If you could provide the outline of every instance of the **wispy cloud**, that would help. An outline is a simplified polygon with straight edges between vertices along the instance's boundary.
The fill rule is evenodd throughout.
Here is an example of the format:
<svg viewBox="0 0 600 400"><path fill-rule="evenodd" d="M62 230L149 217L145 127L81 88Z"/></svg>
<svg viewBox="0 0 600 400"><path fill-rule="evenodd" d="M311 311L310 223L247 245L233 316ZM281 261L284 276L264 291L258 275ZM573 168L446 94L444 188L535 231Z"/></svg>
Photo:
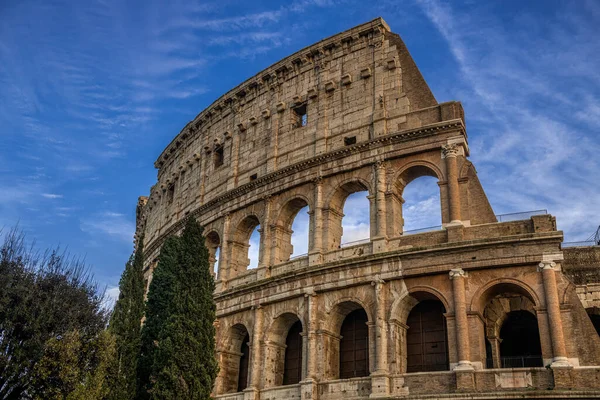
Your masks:
<svg viewBox="0 0 600 400"><path fill-rule="evenodd" d="M600 140L588 134L590 126L600 121L600 82L596 66L600 61L600 47L596 41L572 41L573 37L588 37L598 27L596 22L578 8L565 6L540 18L535 9L522 6L513 26L508 27L495 16L493 8L483 5L471 5L468 12L459 11L445 2L434 0L418 0L422 10L443 37L460 70L462 79L457 93L465 105L467 118L478 131L471 138L472 156L493 204L499 212L546 208L558 217L559 227L566 231L568 240L576 240L588 235L598 224L594 210L600 209L600 197L591 195L598 180ZM531 31L544 32L544 35L531 35Z"/></svg>
<svg viewBox="0 0 600 400"><path fill-rule="evenodd" d="M58 199L63 198L63 195L59 194L49 193L42 193L41 196L45 198L52 199Z"/></svg>
<svg viewBox="0 0 600 400"><path fill-rule="evenodd" d="M93 236L98 235L105 235L113 239L130 243L132 242L135 229L135 225L133 221L120 213L110 211L106 211L101 213L96 214L80 219L80 230Z"/></svg>

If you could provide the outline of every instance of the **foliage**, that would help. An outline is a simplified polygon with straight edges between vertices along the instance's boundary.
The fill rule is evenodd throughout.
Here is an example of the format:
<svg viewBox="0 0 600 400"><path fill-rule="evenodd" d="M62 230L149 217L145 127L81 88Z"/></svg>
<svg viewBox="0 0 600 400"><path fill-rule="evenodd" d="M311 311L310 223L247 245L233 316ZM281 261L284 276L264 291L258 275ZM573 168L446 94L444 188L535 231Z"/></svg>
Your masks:
<svg viewBox="0 0 600 400"><path fill-rule="evenodd" d="M107 320L107 312L104 306L104 293L100 291L82 262L56 250L52 250L41 253L25 246L25 237L16 228L5 234L3 243L0 248L0 399L28 399L66 397L77 388L92 384L92 380L98 378L96 374L103 361L110 356L110 346L105 345L107 339L103 333Z"/></svg>
<svg viewBox="0 0 600 400"><path fill-rule="evenodd" d="M165 243L161 251L159 263L156 269L149 289L146 315L147 320L142 332L142 353L139 370L143 397L154 399L209 399L218 369L215 353L214 335L215 305L213 298L214 284L208 260L208 251L205 245L201 226L191 217L187 222L181 237L171 237Z"/></svg>
<svg viewBox="0 0 600 400"><path fill-rule="evenodd" d="M136 372L141 343L141 323L144 313L144 293L145 289L143 269L143 237L142 237L134 254L127 263L119 284L119 297L115 305L109 326L110 332L114 334L116 343L116 364L112 370L109 399L134 399L136 395L137 381Z"/></svg>

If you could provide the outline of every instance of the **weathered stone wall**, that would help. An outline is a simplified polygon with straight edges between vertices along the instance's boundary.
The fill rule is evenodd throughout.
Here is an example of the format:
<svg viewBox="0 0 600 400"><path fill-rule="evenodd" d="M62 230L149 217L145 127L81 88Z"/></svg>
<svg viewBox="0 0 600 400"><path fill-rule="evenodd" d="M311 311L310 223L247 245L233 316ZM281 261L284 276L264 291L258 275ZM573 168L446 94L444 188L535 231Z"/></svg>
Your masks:
<svg viewBox="0 0 600 400"><path fill-rule="evenodd" d="M187 215L196 217L204 227L212 262L220 248L215 296L217 307L217 351L221 368L214 391L219 399L359 399L462 392L480 393L554 389L558 398L562 389L585 389L580 383L600 362L600 342L576 297L574 286L561 269L569 270L571 255L561 250L562 235L553 216L539 215L520 221L498 223L470 160L463 110L459 102L437 103L402 41L380 18L307 47L272 66L222 96L187 125L157 159L158 181L147 198L141 198L137 210L137 235L145 233L146 273L149 282L165 237L179 232ZM443 304L448 371L407 374L407 320L414 307L424 300L437 300ZM515 374L499 367L499 348L492 349L494 369L486 369L486 340L499 344L499 330L509 312L525 311L536 316L544 364L552 369L529 368ZM412 235L403 232L403 190L413 179L427 175L439 180L441 229ZM346 316L361 308L368 316L368 376L340 380L340 331ZM368 192L371 236L367 242L341 247L343 207L348 195L358 191ZM302 382L282 387L287 333L298 320L302 326ZM291 260L291 225L299 209L309 206L309 254ZM236 395L243 340L250 348L248 389ZM248 269L249 234L260 224L259 268ZM306 125L299 114L306 112Z"/></svg>

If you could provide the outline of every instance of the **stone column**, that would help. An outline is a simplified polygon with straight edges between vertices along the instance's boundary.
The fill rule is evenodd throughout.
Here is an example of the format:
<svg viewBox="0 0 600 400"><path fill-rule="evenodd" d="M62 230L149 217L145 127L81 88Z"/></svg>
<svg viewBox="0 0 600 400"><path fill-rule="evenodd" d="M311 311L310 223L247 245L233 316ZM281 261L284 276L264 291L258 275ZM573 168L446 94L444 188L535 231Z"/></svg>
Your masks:
<svg viewBox="0 0 600 400"><path fill-rule="evenodd" d="M559 298L555 273L556 263L549 261L543 261L539 264L538 269L542 274L548 318L553 354L553 359L551 367L572 367L568 361L563 332Z"/></svg>
<svg viewBox="0 0 600 400"><path fill-rule="evenodd" d="M254 314L254 322L253 335L251 341L251 365L249 381L249 387L244 390L244 400L254 400L259 398L260 385L261 381L262 361L261 357L262 353L262 346L261 339L263 323L263 309L261 305L253 306Z"/></svg>
<svg viewBox="0 0 600 400"><path fill-rule="evenodd" d="M319 264L322 260L324 223L323 218L323 180L320 176L313 180L314 190L314 203L313 210L310 211L312 219L311 230L311 237L309 240L309 265Z"/></svg>
<svg viewBox="0 0 600 400"><path fill-rule="evenodd" d="M229 254L231 250L229 244L230 214L228 213L223 216L223 227L220 254L218 264L218 280L220 283L220 289L218 284L216 290L216 291L223 290L227 287L227 282L230 277L230 266L229 264L230 254Z"/></svg>
<svg viewBox="0 0 600 400"><path fill-rule="evenodd" d="M468 319L466 310L465 291L465 286L466 272L460 268L451 269L449 274L452 281L453 290L455 322L456 329L455 333L458 359L458 363L453 369L456 373L456 378L457 390L462 391L475 390L474 369L470 361Z"/></svg>
<svg viewBox="0 0 600 400"><path fill-rule="evenodd" d="M317 296L312 289L306 293L304 297L307 311L306 314L306 335L303 335L303 359L303 364L305 364L306 371L304 379L301 383L301 400L318 400L317 382L318 375L318 368L317 364L318 358L317 328Z"/></svg>
<svg viewBox="0 0 600 400"><path fill-rule="evenodd" d="M270 196L263 197L264 205L264 217L259 230L260 235L259 256L257 271L257 279L263 279L270 276L270 272L271 262L269 249L270 243L271 230L269 229L270 225L272 200Z"/></svg>
<svg viewBox="0 0 600 400"><path fill-rule="evenodd" d="M386 170L384 162L379 161L374 165L375 185L375 225L374 236L372 240L373 244L373 252L376 253L387 251L387 230L386 195Z"/></svg>
<svg viewBox="0 0 600 400"><path fill-rule="evenodd" d="M448 206L450 223L461 223L460 207L461 209L460 201L460 197L458 179L457 157L459 153L459 145L455 144L449 144L442 147L442 158L445 158L447 174L448 196Z"/></svg>
<svg viewBox="0 0 600 400"><path fill-rule="evenodd" d="M388 361L388 344L386 315L387 293L387 288L383 279L378 279L372 282L372 286L374 287L376 303L375 328L375 359L374 372L371 374L372 384L371 398L388 398L390 391Z"/></svg>

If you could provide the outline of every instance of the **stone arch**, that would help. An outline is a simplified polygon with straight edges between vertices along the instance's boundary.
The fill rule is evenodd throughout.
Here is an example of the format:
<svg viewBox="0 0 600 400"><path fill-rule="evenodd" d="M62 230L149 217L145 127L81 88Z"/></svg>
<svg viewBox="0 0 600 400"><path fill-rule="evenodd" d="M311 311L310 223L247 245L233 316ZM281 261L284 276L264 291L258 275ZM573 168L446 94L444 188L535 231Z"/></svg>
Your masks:
<svg viewBox="0 0 600 400"><path fill-rule="evenodd" d="M233 226L233 231L231 235L230 245L231 257L229 264L229 277L232 278L247 270L250 263L249 254L248 256L250 245L250 238L253 232L261 223L258 217L254 214L248 214ZM260 255L259 257L259 266L260 264Z"/></svg>
<svg viewBox="0 0 600 400"><path fill-rule="evenodd" d="M249 380L250 338L250 333L243 323L236 323L225 330L218 351L220 369L216 387L217 394L232 393L238 392L242 390L248 385Z"/></svg>
<svg viewBox="0 0 600 400"><path fill-rule="evenodd" d="M422 337L422 328L416 324L411 327L408 321L414 311L421 313L419 305L428 305L438 309L437 318L437 322L441 329L437 334L436 349L440 349L440 354L444 360L440 361L439 365L435 364L437 370L448 368L448 345L449 341L445 319L445 314L450 311L448 300L445 297L439 290L429 286L416 286L411 288L393 302L390 312L389 318L390 324L390 368L393 373L418 372L416 371L410 371L409 365L414 365L413 360L409 359L409 346L413 347L411 341L412 336L409 337L409 329L416 330L416 336Z"/></svg>
<svg viewBox="0 0 600 400"><path fill-rule="evenodd" d="M344 216L343 210L346 199L352 194L357 192L366 191L369 196L373 194L371 184L361 177L353 177L341 181L330 194L325 203L324 215L325 227L324 244L323 248L327 250L334 250L340 248L343 233L342 224L342 220ZM370 216L373 212L369 210Z"/></svg>
<svg viewBox="0 0 600 400"><path fill-rule="evenodd" d="M512 278L500 278L491 281L481 287L476 291L471 300L470 309L472 311L482 313L488 300L496 294L503 292L511 292L521 294L529 298L536 307L541 307L540 297L537 294L530 286L523 282Z"/></svg>
<svg viewBox="0 0 600 400"><path fill-rule="evenodd" d="M481 346L481 355L485 354L485 364L487 368L494 368L542 365L541 347L540 354L531 359L520 358L513 360L501 355L507 348L503 349L501 333L511 329L521 321L533 321L526 324L531 327L526 332L526 337L522 338L538 345L532 347L539 347L541 342L539 326L541 317L537 314L537 309L540 305L536 293L526 284L518 280L507 278L501 278L489 282L478 290L473 297L471 304L471 310L480 313L483 318L483 331L485 335L485 340ZM506 326L507 321L510 326Z"/></svg>
<svg viewBox="0 0 600 400"><path fill-rule="evenodd" d="M217 259L217 254L220 250L222 244L220 235L214 228L206 234L205 239L205 243L209 253L209 264L214 277L218 280L220 273L220 266L216 265Z"/></svg>
<svg viewBox="0 0 600 400"><path fill-rule="evenodd" d="M288 337L292 328L299 323L304 334L304 323L300 317L292 312L283 312L274 318L265 336L265 353L264 386L265 388L283 385L287 364L290 360L290 356L288 347L289 339ZM299 360L293 360L302 363L302 344L300 347Z"/></svg>
<svg viewBox="0 0 600 400"><path fill-rule="evenodd" d="M426 176L436 178L438 185L436 191L438 193L440 214L440 221L444 221L444 217L443 210L446 208L442 206L444 197L442 192L442 188L439 184L444 178L442 170L435 164L431 162L423 160L415 160L400 167L392 176L388 185L388 191L394 196L387 196L386 205L386 210L388 214L388 220L387 229L389 237L396 237L400 235L404 232L405 221L404 216L405 199L403 197L405 189L410 183L416 179Z"/></svg>
<svg viewBox="0 0 600 400"><path fill-rule="evenodd" d="M293 250L293 246L291 242L293 232L292 225L300 210L307 206L311 209L310 202L304 195L296 194L285 200L281 207L273 225L271 225L271 232L273 240L273 246L271 246L273 264L278 264L289 260Z"/></svg>

